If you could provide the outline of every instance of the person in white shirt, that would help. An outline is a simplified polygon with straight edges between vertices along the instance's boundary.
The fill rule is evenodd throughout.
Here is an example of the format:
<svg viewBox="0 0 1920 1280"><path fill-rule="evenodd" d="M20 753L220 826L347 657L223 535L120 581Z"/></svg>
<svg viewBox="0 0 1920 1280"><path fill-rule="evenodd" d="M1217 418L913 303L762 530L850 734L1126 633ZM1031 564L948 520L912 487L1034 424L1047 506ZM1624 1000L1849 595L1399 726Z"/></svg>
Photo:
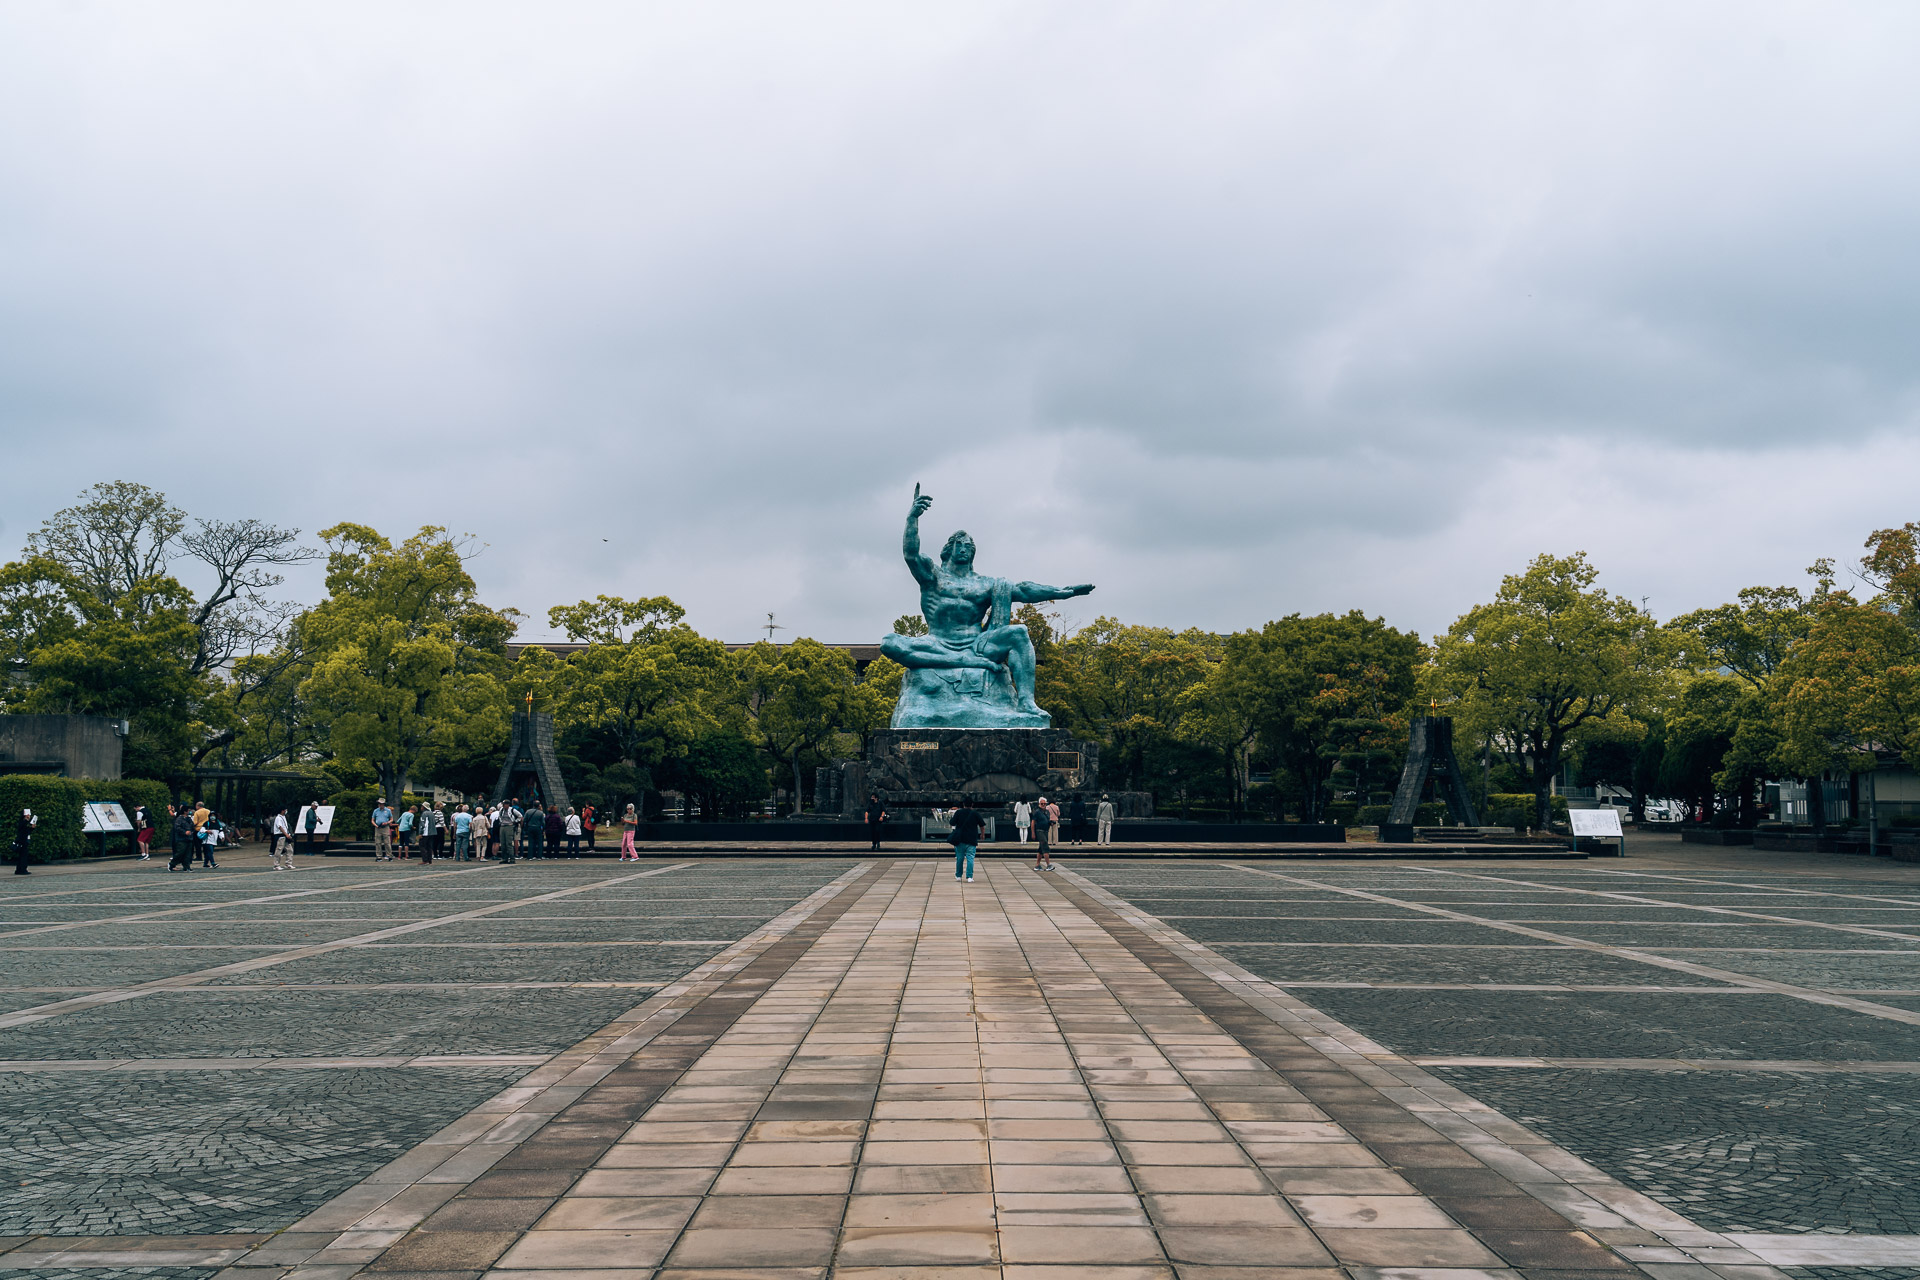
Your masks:
<svg viewBox="0 0 1920 1280"><path fill-rule="evenodd" d="M1028 841L1032 818L1032 806L1023 798L1014 802L1013 809L1014 821L1018 835L1019 842L1024 843Z"/></svg>
<svg viewBox="0 0 1920 1280"><path fill-rule="evenodd" d="M1116 811L1109 795L1103 795L1096 808L1097 844L1109 846L1112 842L1111 834Z"/></svg>
<svg viewBox="0 0 1920 1280"><path fill-rule="evenodd" d="M567 858L576 860L579 856L579 843L583 830L581 816L570 806L564 821L564 831L567 841Z"/></svg>
<svg viewBox="0 0 1920 1280"><path fill-rule="evenodd" d="M272 823L270 853L273 871L296 871L294 863L291 830L286 809L282 808L275 816Z"/></svg>

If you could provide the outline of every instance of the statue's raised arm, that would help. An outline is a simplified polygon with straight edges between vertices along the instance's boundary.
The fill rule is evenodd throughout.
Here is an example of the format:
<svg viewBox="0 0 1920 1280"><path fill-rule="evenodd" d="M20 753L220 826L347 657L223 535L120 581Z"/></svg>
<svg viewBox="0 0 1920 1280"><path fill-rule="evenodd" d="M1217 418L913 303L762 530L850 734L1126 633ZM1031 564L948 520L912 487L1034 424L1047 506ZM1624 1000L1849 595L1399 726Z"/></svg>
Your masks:
<svg viewBox="0 0 1920 1280"><path fill-rule="evenodd" d="M921 552L918 523L920 518L932 505L931 496L921 494L921 486L916 482L914 498L906 521L903 539L903 555L909 570L917 581L925 586L935 583L937 579L937 570L932 561Z"/></svg>

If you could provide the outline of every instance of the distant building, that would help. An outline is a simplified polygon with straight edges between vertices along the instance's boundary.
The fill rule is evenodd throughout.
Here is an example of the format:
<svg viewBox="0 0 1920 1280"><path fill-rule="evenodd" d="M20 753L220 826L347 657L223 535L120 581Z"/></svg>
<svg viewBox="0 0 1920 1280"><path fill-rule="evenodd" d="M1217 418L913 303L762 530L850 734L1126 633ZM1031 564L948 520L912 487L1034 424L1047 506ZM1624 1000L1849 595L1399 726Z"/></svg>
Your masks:
<svg viewBox="0 0 1920 1280"><path fill-rule="evenodd" d="M122 750L128 722L105 717L80 715L0 714L0 774L38 773L77 778L116 780L122 776Z"/></svg>

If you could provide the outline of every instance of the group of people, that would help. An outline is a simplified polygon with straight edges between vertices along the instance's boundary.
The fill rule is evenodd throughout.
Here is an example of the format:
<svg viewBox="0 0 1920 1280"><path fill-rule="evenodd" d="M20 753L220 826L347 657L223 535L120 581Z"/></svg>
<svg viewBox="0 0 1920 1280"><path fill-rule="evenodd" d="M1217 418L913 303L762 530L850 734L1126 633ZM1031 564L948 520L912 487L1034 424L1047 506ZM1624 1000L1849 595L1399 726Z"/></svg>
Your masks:
<svg viewBox="0 0 1920 1280"><path fill-rule="evenodd" d="M171 849L167 872L192 870L197 863L207 869L219 869L214 854L216 849L232 842L231 828L203 800L195 800L191 804L167 805L168 826ZM149 860L156 826L153 814L144 804L136 807L133 822L140 860Z"/></svg>
<svg viewBox="0 0 1920 1280"><path fill-rule="evenodd" d="M1029 803L1024 797L1011 805L1014 823L1020 843L1028 842L1030 832L1037 836L1043 859L1046 851L1056 843L1084 844L1089 817L1085 797L1076 794L1071 799L1064 823L1059 805L1040 795L1036 803ZM1110 796L1103 794L1094 811L1097 845L1110 845L1116 810Z"/></svg>
<svg viewBox="0 0 1920 1280"><path fill-rule="evenodd" d="M1053 871L1052 851L1061 842L1079 845L1085 842L1088 813L1084 797L1075 794L1070 801L1062 839L1063 822L1060 807L1042 795L1033 803L1022 797L1010 806L1020 844L1028 843L1030 834L1037 836L1035 870ZM934 810L935 815L949 825L949 839L956 851L956 879L971 881L979 840L986 830L987 819L970 805L952 810ZM884 823L890 815L877 793L872 793L864 813L871 849L880 850ZM1116 808L1109 795L1104 794L1094 808L1098 845L1111 845Z"/></svg>
<svg viewBox="0 0 1920 1280"><path fill-rule="evenodd" d="M514 797L491 804L413 804L398 812L382 797L370 815L377 861L410 860L417 851L423 865L448 857L457 862L495 860L505 863L579 857L583 837L589 854L594 850L597 832L594 806L562 807ZM275 869L293 870L291 834L284 809L275 819L273 853ZM632 843L630 821L623 845L623 861Z"/></svg>

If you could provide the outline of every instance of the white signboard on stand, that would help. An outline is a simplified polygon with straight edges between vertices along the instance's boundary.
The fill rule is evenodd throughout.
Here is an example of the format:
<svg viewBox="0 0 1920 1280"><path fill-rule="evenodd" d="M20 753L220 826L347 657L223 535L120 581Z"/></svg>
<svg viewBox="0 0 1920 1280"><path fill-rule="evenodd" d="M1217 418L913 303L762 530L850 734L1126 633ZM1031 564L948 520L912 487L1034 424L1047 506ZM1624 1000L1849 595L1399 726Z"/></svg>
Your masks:
<svg viewBox="0 0 1920 1280"><path fill-rule="evenodd" d="M322 805L320 806L302 806L294 825L294 834L299 837L309 834L307 823L309 810L316 811L317 817L311 835L329 835L336 810L334 805Z"/></svg>
<svg viewBox="0 0 1920 1280"><path fill-rule="evenodd" d="M1618 811L1610 807L1589 809L1570 809L1568 813L1573 834L1579 836L1619 839L1623 837Z"/></svg>
<svg viewBox="0 0 1920 1280"><path fill-rule="evenodd" d="M83 833L102 833L132 832L133 828L121 804L114 802L85 802L83 814Z"/></svg>
<svg viewBox="0 0 1920 1280"><path fill-rule="evenodd" d="M1569 809L1568 814L1572 831L1575 837L1610 839L1617 841L1620 855L1625 856L1624 837L1617 808L1602 807L1591 809Z"/></svg>

